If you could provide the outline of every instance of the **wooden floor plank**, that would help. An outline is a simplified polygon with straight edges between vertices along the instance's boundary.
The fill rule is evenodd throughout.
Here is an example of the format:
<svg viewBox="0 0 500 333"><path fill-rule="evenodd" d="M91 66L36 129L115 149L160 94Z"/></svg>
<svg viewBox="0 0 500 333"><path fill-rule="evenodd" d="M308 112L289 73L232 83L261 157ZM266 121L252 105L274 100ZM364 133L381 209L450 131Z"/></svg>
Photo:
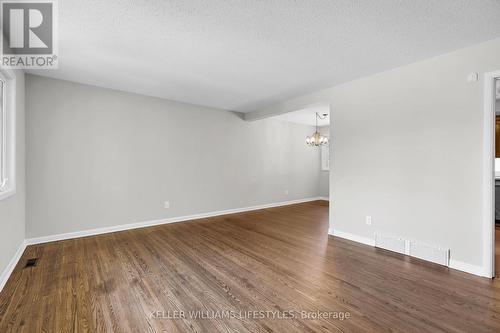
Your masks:
<svg viewBox="0 0 500 333"><path fill-rule="evenodd" d="M328 235L328 205L319 201L179 223L30 246L26 250L0 295L0 332L385 332L500 332L500 283L453 270L416 259L348 241ZM323 318L309 319L300 317L300 311L331 313L335 312L350 313L350 319ZM203 311L206 316L223 310L248 316L229 318L192 318L189 311ZM295 318L261 318L249 317L247 311L259 311L277 314L293 313ZM24 268L26 260L33 257L39 258L36 267ZM164 318L180 314L185 313L179 318Z"/></svg>

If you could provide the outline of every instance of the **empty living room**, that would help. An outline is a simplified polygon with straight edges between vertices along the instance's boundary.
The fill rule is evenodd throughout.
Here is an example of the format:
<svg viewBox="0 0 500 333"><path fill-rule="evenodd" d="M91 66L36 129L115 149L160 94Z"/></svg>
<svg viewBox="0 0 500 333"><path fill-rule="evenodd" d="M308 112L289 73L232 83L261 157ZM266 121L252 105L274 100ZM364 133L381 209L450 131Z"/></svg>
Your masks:
<svg viewBox="0 0 500 333"><path fill-rule="evenodd" d="M500 0L242 0L238 1L210 0L0 0L0 332L500 332L500 25Z"/></svg>

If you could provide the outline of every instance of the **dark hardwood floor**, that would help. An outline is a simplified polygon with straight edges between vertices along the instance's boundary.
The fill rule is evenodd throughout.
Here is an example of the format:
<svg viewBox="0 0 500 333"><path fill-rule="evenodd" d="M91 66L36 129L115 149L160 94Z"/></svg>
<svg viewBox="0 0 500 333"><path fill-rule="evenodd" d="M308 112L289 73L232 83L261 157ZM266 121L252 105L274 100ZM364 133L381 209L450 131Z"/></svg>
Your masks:
<svg viewBox="0 0 500 333"><path fill-rule="evenodd" d="M37 245L28 247L0 296L0 332L186 332L319 332L500 332L500 283L327 235L328 223L328 207L322 201L302 204L76 239ZM27 258L39 257L36 267L24 268ZM210 318L194 319L192 311L202 311L202 315ZM302 318L303 312L311 317L320 312L323 318ZM215 311L235 311L224 313L231 318L219 318L225 314Z"/></svg>

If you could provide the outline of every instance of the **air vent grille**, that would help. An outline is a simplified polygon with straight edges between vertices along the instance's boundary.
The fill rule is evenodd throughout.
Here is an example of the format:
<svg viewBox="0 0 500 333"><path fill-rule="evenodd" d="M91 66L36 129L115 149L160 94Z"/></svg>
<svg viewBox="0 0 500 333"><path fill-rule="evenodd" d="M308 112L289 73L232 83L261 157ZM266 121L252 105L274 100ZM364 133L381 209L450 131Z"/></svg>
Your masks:
<svg viewBox="0 0 500 333"><path fill-rule="evenodd" d="M25 268L32 267L36 266L38 259L39 258L31 258L26 261L26 263Z"/></svg>
<svg viewBox="0 0 500 333"><path fill-rule="evenodd" d="M389 235L378 232L375 235L375 246L381 248L399 253L408 255L425 260L447 266L449 266L449 261L450 253L449 249L438 246L425 243L419 241L409 240L397 236Z"/></svg>
<svg viewBox="0 0 500 333"><path fill-rule="evenodd" d="M443 265L448 266L449 264L449 249L445 249L439 246L431 245L416 241L409 241L409 254L412 256L429 261Z"/></svg>
<svg viewBox="0 0 500 333"><path fill-rule="evenodd" d="M375 246L384 249L400 253L405 253L405 240L399 237L379 233L375 233Z"/></svg>

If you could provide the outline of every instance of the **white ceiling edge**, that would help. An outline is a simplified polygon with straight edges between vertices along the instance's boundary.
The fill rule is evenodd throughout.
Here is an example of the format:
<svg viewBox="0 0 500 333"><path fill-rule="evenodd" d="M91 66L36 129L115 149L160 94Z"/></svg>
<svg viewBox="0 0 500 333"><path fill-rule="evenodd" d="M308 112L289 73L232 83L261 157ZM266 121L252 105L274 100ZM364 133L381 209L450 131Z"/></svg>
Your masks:
<svg viewBox="0 0 500 333"><path fill-rule="evenodd" d="M305 125L312 126L316 126L316 112L324 119L317 118L317 123L318 127L328 126L330 123L330 109L329 105L325 104L322 104L314 106L294 111L281 114L270 118L282 121ZM326 117L322 116L326 114Z"/></svg>
<svg viewBox="0 0 500 333"><path fill-rule="evenodd" d="M483 45L495 44L500 43L500 37L484 42L431 57L393 68L362 77L351 80L351 81L334 85L308 93L299 95L276 103L254 111L252 112L244 113L243 116L246 121L255 121L273 117L295 111L295 110L308 108L311 105L317 105L319 100L323 103L330 99L327 96L331 90L343 85L372 76L378 75L423 62L430 61L433 59L453 54L465 50L477 47ZM498 103L500 100L500 77L496 82L496 99Z"/></svg>

